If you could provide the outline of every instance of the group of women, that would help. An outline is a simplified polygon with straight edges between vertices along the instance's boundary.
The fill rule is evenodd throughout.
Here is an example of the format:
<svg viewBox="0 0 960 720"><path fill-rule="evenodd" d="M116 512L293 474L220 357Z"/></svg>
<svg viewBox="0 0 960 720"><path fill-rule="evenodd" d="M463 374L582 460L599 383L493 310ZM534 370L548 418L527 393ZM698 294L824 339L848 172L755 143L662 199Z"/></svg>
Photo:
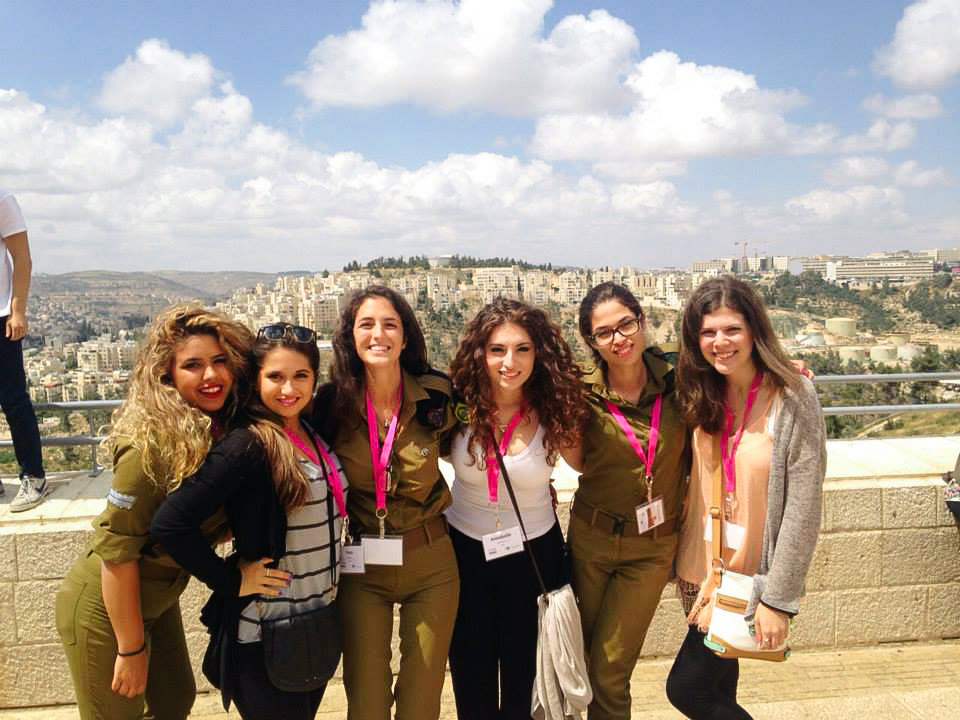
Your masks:
<svg viewBox="0 0 960 720"><path fill-rule="evenodd" d="M284 683L283 646L298 635L318 645L331 644L329 617L343 641L343 677L350 720L388 720L427 720L438 717L447 658L460 719L530 718L536 658L538 581L516 527L521 523L547 588L571 581L578 597L593 698L588 718L630 718L629 682L661 593L676 571L691 625L668 681L668 698L690 718L750 717L736 702L737 660L718 658L703 642L715 586L705 530L711 483L719 467L727 476L727 521L743 528L743 541L723 553L727 567L754 576L753 618L759 646L783 644L815 544L825 460L823 423L811 383L797 374L780 348L760 301L747 285L730 277L707 281L694 292L685 310L677 371L660 350L646 345L643 310L627 288L608 282L591 289L580 306L579 329L597 364L584 376L556 325L540 309L505 298L489 303L468 325L447 377L428 365L423 334L408 303L389 287L372 286L350 298L336 331L330 381L316 392L319 359L313 330L280 322L252 333L218 313L193 306L171 307L152 324L126 399L113 422L114 480L91 545L66 579L57 599L57 625L66 648L82 718L186 718L194 698L194 687L177 600L192 573L214 590L201 618L212 634L202 669L244 718L313 718L323 697L324 683L305 689ZM549 479L560 456L581 473L565 547ZM391 666L393 617L399 607L400 663L395 678ZM437 466L441 456L451 461L456 478L449 489ZM231 537L234 551L224 557L213 548ZM278 627L303 631L278 637Z"/></svg>

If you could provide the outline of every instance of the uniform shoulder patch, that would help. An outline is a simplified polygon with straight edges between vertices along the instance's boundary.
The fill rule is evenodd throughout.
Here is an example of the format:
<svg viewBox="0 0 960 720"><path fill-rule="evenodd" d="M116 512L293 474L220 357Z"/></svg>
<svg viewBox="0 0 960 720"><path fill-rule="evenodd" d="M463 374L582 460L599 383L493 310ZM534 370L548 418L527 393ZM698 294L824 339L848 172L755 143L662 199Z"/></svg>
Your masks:
<svg viewBox="0 0 960 720"><path fill-rule="evenodd" d="M107 495L107 502L123 510L131 510L136 502L137 496L122 493L111 487Z"/></svg>

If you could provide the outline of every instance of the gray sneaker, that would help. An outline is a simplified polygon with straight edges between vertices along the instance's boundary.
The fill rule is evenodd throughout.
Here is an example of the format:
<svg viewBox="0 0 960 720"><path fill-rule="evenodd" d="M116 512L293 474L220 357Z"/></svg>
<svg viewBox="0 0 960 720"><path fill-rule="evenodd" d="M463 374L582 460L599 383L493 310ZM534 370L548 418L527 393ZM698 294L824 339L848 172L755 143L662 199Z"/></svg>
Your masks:
<svg viewBox="0 0 960 720"><path fill-rule="evenodd" d="M10 508L11 512L17 512L29 510L41 504L45 496L49 493L50 489L48 484L45 478L36 478L28 475L21 478L21 486L15 498L10 504Z"/></svg>

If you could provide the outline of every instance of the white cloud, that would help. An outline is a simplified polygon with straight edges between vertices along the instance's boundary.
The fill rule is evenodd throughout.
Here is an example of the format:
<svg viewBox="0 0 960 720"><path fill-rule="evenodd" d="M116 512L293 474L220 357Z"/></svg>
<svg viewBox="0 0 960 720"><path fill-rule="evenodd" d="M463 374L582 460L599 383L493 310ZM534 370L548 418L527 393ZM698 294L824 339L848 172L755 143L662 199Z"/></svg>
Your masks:
<svg viewBox="0 0 960 720"><path fill-rule="evenodd" d="M928 119L940 115L942 111L942 104L937 96L927 93L889 98L879 94L866 98L863 104L864 108L873 113L893 119L905 120L918 119Z"/></svg>
<svg viewBox="0 0 960 720"><path fill-rule="evenodd" d="M883 177L889 173L889 165L884 159L868 156L854 156L839 159L825 171L824 178L832 185L844 185L849 184L860 185L867 181Z"/></svg>
<svg viewBox="0 0 960 720"><path fill-rule="evenodd" d="M430 0L382 0L372 3L363 18L361 29L323 38L311 52L305 69L290 78L316 106L374 107L406 101L443 112L469 108L518 115L581 111L597 108L621 107L628 97L620 82L638 42L630 25L602 10L562 18L546 37L543 28L544 16L554 3L549 0Z"/></svg>
<svg viewBox="0 0 960 720"><path fill-rule="evenodd" d="M879 151L890 152L904 149L912 145L916 136L916 131L912 124L908 122L893 123L884 119L880 119L873 122L865 133L843 137L839 143L839 151L850 153L874 152Z"/></svg>
<svg viewBox="0 0 960 720"><path fill-rule="evenodd" d="M899 165L895 174L896 185L915 188L922 188L949 182L949 176L943 168L925 169L921 168L917 162L910 160Z"/></svg>
<svg viewBox="0 0 960 720"><path fill-rule="evenodd" d="M741 154L767 151L810 152L827 149L834 138L835 132L826 126L799 127L786 122L785 113L803 104L805 99L796 92L769 90L758 87L755 77L733 69L685 62L672 52L660 51L639 62L625 82L634 94L633 106L628 114L618 115L607 113L548 115L538 122L531 149L547 160L575 160L592 162L599 172L611 164L621 169L632 162L641 173L648 173L650 165L664 161L675 161L700 156Z"/></svg>
<svg viewBox="0 0 960 720"><path fill-rule="evenodd" d="M139 46L134 57L129 57L118 67L105 74L98 101L106 112L139 116L161 126L167 126L181 119L193 101L205 95L211 86L214 78L213 66L208 57L202 54L188 55L172 48L164 40L148 39Z"/></svg>
<svg viewBox="0 0 960 720"><path fill-rule="evenodd" d="M902 209L903 199L901 192L895 188L869 185L860 185L837 191L824 189L818 189L797 197L790 198L785 204L785 209L797 219L818 223L832 223L852 221L881 225L891 222L900 223L906 221L906 215Z"/></svg>
<svg viewBox="0 0 960 720"><path fill-rule="evenodd" d="M960 4L955 0L919 0L906 8L897 26L891 43L876 52L875 67L880 73L891 77L896 84L906 88L919 89L937 88L945 85L960 72Z"/></svg>

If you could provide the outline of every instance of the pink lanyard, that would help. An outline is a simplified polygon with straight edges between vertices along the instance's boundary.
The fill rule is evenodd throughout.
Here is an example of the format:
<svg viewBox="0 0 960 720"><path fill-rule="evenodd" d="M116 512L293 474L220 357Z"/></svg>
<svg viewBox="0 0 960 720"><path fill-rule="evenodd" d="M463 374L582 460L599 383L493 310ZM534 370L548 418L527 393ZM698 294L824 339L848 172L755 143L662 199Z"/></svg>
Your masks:
<svg viewBox="0 0 960 720"><path fill-rule="evenodd" d="M634 431L619 408L607 399L606 405L637 455L645 467L645 475L647 487L648 502L652 502L652 470L659 438L662 402L662 395L658 394L653 405L648 441L648 448L645 452Z"/></svg>
<svg viewBox="0 0 960 720"><path fill-rule="evenodd" d="M366 392L367 422L376 493L376 515L380 523L381 537L384 533L384 522L387 515L386 503L387 483L387 471L397 432L399 414L403 397L402 384L398 392L395 412L390 421L382 450L379 443L379 432L376 413L370 394Z"/></svg>
<svg viewBox="0 0 960 720"><path fill-rule="evenodd" d="M491 503L498 503L498 481L500 470L494 448L491 443L487 449L486 468L489 498ZM527 410L525 402L512 417L499 443L500 454L505 456L511 438L516 428L522 420Z"/></svg>
<svg viewBox="0 0 960 720"><path fill-rule="evenodd" d="M316 447L330 471L328 482L330 486L342 517L346 519L347 515L345 500L345 494L338 470L321 442L317 442L315 437ZM290 429L285 428L286 434L294 445L316 465L322 466L317 454L309 447L294 433Z"/></svg>
<svg viewBox="0 0 960 720"><path fill-rule="evenodd" d="M736 486L736 477L735 456L740 442L751 410L754 404L762 382L763 373L759 370L755 375L749 391L739 429L733 439L733 446L728 453L728 445L734 422L734 415L727 403L725 407L725 412L727 424L722 436L721 459L725 477L725 491L729 496L734 493Z"/></svg>

